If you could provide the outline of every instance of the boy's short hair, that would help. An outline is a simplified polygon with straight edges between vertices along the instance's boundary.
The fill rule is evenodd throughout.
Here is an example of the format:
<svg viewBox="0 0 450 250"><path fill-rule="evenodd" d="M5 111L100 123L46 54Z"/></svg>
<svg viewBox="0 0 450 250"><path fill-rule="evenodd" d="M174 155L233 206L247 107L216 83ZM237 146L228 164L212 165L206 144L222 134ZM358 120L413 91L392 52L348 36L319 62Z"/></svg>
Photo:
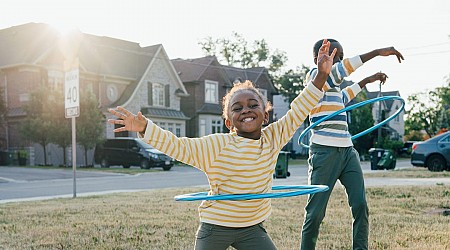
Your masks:
<svg viewBox="0 0 450 250"><path fill-rule="evenodd" d="M321 47L324 40L325 39L322 39L318 41L314 44L313 49L313 56L314 60L316 60L318 55L318 52L320 48ZM331 43L336 42L338 42L337 40L329 38L330 39L326 39Z"/></svg>

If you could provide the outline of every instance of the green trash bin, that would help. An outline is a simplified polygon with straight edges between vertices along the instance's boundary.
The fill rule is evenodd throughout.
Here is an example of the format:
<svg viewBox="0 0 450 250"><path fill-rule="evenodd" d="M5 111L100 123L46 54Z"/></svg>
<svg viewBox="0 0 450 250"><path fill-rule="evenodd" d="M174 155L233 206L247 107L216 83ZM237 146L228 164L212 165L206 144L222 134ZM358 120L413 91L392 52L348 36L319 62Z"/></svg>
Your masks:
<svg viewBox="0 0 450 250"><path fill-rule="evenodd" d="M14 157L14 153L9 151L1 151L0 154L0 165L5 166L12 165L13 163Z"/></svg>
<svg viewBox="0 0 450 250"><path fill-rule="evenodd" d="M274 174L274 178L286 178L290 176L290 174L288 170L288 164L289 152L285 151L280 151L278 157Z"/></svg>
<svg viewBox="0 0 450 250"><path fill-rule="evenodd" d="M384 150L384 152L382 156L377 165L378 167L378 169L394 169L396 165L396 158L392 150Z"/></svg>

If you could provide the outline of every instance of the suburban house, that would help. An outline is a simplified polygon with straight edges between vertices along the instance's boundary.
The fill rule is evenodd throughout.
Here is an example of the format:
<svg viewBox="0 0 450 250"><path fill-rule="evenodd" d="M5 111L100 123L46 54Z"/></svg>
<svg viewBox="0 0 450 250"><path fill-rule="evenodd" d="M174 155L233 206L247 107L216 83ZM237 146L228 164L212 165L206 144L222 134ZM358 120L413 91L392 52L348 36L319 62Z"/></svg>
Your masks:
<svg viewBox="0 0 450 250"><path fill-rule="evenodd" d="M396 112L400 108L402 104L400 100L385 100L371 104L373 117L375 124L386 119ZM404 133L404 121L403 117L405 113L403 110L401 113L381 128L385 130L384 133L388 135L391 140L397 140L402 141ZM310 124L303 123L286 147L285 150L293 152L294 154L305 155L309 154L307 149L298 144L298 139L301 133ZM289 108L289 102L286 102L284 97L280 95L276 95L274 98L274 110L276 119L278 119L288 112ZM400 96L399 91L379 92L380 91L373 92L369 92L365 89L363 89L366 93L368 99L372 99L381 96ZM345 80L341 85L342 88L347 87L355 82ZM309 144L309 136L307 135L303 138L303 143L307 145ZM352 100L347 106L355 103ZM350 116L348 113L347 120ZM381 106L381 112L379 111Z"/></svg>
<svg viewBox="0 0 450 250"><path fill-rule="evenodd" d="M108 37L98 36L77 32L71 38L71 53L77 57L79 62L79 69L80 89L92 91L98 99L99 108L103 111L106 120L111 117L106 109L120 105L134 112L142 111L144 115L152 119L155 123L179 136L186 136L185 126L188 118L181 110L180 99L189 95L162 45L157 45L142 47L137 43ZM6 118L0 133L0 150L13 150L26 149L28 153L28 164L32 165L43 164L43 150L39 144L34 144L20 135L20 123L26 116L22 106L29 101L30 95L38 86L45 86L49 88L64 88L64 64L68 53L61 45L61 41L65 38L49 25L38 23L29 23L0 30L0 86L3 90L7 109ZM48 155L49 163L56 165L62 165L62 150L55 145L49 145ZM136 136L132 133L113 134L113 125L107 124L105 119L105 138L111 138L117 136ZM83 156L78 153L76 162L82 162ZM89 159L93 158L90 151Z"/></svg>
<svg viewBox="0 0 450 250"><path fill-rule="evenodd" d="M206 57L191 59L177 59L171 60L174 66L189 95L189 96L181 98L181 111L191 119L186 122L186 136L191 137L198 137L215 133L220 133L226 131L222 116L222 99L233 84L228 78L224 69L215 56L208 56Z"/></svg>
<svg viewBox="0 0 450 250"><path fill-rule="evenodd" d="M228 132L228 130L224 125L222 114L222 99L231 88L235 82L241 82L247 80L252 81L255 85L268 99L273 104L273 96L277 92L270 78L266 69L262 67L243 69L234 67L221 65L215 56L207 56L202 58L190 59L174 59L172 62L188 92L190 96L181 98L181 111L191 118L187 123L187 136L192 137L197 137L215 133ZM273 114L271 110L269 123L273 121Z"/></svg>
<svg viewBox="0 0 450 250"><path fill-rule="evenodd" d="M402 104L400 100L391 99L382 101L377 103L373 103L372 108L372 112L375 123L378 123L383 121L387 118L394 114L397 110L401 108ZM396 140L403 141L405 131L404 128L404 119L405 111L403 110L402 112L382 127L382 129L385 129L384 133L388 135L391 140ZM370 99L376 98L382 96L400 96L399 91L390 91L382 92L377 91L373 92L367 92L367 98Z"/></svg>
<svg viewBox="0 0 450 250"><path fill-rule="evenodd" d="M249 80L253 82L255 86L263 95L267 97L268 101L273 104L273 96L278 94L278 90L275 88L274 84L271 79L266 68L264 67L256 67L244 69L230 66L223 66L227 75L229 80L233 82ZM273 122L273 110L269 112L269 123Z"/></svg>

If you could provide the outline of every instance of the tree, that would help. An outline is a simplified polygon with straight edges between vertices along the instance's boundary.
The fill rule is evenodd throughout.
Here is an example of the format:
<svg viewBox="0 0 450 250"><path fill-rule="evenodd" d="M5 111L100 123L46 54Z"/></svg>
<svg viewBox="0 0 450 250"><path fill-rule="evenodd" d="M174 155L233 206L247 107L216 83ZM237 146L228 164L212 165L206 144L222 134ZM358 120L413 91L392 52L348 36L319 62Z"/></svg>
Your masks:
<svg viewBox="0 0 450 250"><path fill-rule="evenodd" d="M70 146L72 141L71 136L71 128L70 119L65 118L65 107L64 94L61 90L53 92L54 97L49 108L54 115L52 118L54 127L53 126L52 132L50 136L50 142L54 143L62 148L63 152L63 161L64 166L67 166L67 158L66 149Z"/></svg>
<svg viewBox="0 0 450 250"><path fill-rule="evenodd" d="M223 38L214 39L209 36L199 43L206 55L213 55L217 57L218 61L226 65L243 68L262 67L267 68L270 76L273 81L275 86L280 92L284 96L290 101L304 88L304 81L306 74L309 70L306 66L298 67L294 70L293 69L285 70L285 65L288 60L286 52L276 49L272 51L264 39L254 41L251 45L237 32L233 32L231 39Z"/></svg>
<svg viewBox="0 0 450 250"><path fill-rule="evenodd" d="M277 80L277 87L282 95L286 97L290 104L296 98L304 88L306 83L305 82L306 76L310 69L302 64L302 67L297 67L296 70L289 69L286 73L280 76Z"/></svg>
<svg viewBox="0 0 450 250"><path fill-rule="evenodd" d="M104 120L103 115L98 107L98 102L95 96L92 92L88 91L84 91L80 93L80 115L77 121L76 127L77 135L77 142L84 147L85 166L88 166L87 151L95 147L97 143L101 142L103 138Z"/></svg>
<svg viewBox="0 0 450 250"><path fill-rule="evenodd" d="M411 109L406 111L407 115L407 119L405 121L405 128L407 135L413 131L425 131L429 137L433 137L439 130L438 125L438 118L439 110L438 105L439 101L437 96L434 91L430 91L427 93L420 93L414 94L408 97L408 102L412 104Z"/></svg>
<svg viewBox="0 0 450 250"><path fill-rule="evenodd" d="M372 105L365 105L355 109L350 112L350 116L349 129L350 134L354 135L363 131L373 126L374 122L372 112ZM373 145L374 138L374 134L370 133L357 138L354 142L354 147L361 153L366 153ZM367 100L366 92L361 92L351 101L357 103L362 101Z"/></svg>
<svg viewBox="0 0 450 250"><path fill-rule="evenodd" d="M7 110L5 101L5 97L3 88L0 88L0 124L4 124L6 122L5 117Z"/></svg>
<svg viewBox="0 0 450 250"><path fill-rule="evenodd" d="M52 118L53 113L50 107L50 99L53 96L48 94L48 90L44 87L40 87L35 91L31 93L30 100L28 104L24 105L24 109L27 115L24 122L21 127L21 131L23 135L33 142L40 144L43 148L44 152L44 165L47 165L47 150L46 146L50 141L54 126Z"/></svg>

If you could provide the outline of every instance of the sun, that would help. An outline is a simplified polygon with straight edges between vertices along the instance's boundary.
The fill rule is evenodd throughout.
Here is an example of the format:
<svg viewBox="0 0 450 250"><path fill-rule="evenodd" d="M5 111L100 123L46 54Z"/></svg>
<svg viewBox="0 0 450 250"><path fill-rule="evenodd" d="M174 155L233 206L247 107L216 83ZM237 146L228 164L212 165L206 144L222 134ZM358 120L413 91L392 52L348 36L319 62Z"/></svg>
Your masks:
<svg viewBox="0 0 450 250"><path fill-rule="evenodd" d="M69 35L69 34L79 30L79 28L74 24L66 21L62 21L58 20L49 24L58 31L62 36L66 36Z"/></svg>

